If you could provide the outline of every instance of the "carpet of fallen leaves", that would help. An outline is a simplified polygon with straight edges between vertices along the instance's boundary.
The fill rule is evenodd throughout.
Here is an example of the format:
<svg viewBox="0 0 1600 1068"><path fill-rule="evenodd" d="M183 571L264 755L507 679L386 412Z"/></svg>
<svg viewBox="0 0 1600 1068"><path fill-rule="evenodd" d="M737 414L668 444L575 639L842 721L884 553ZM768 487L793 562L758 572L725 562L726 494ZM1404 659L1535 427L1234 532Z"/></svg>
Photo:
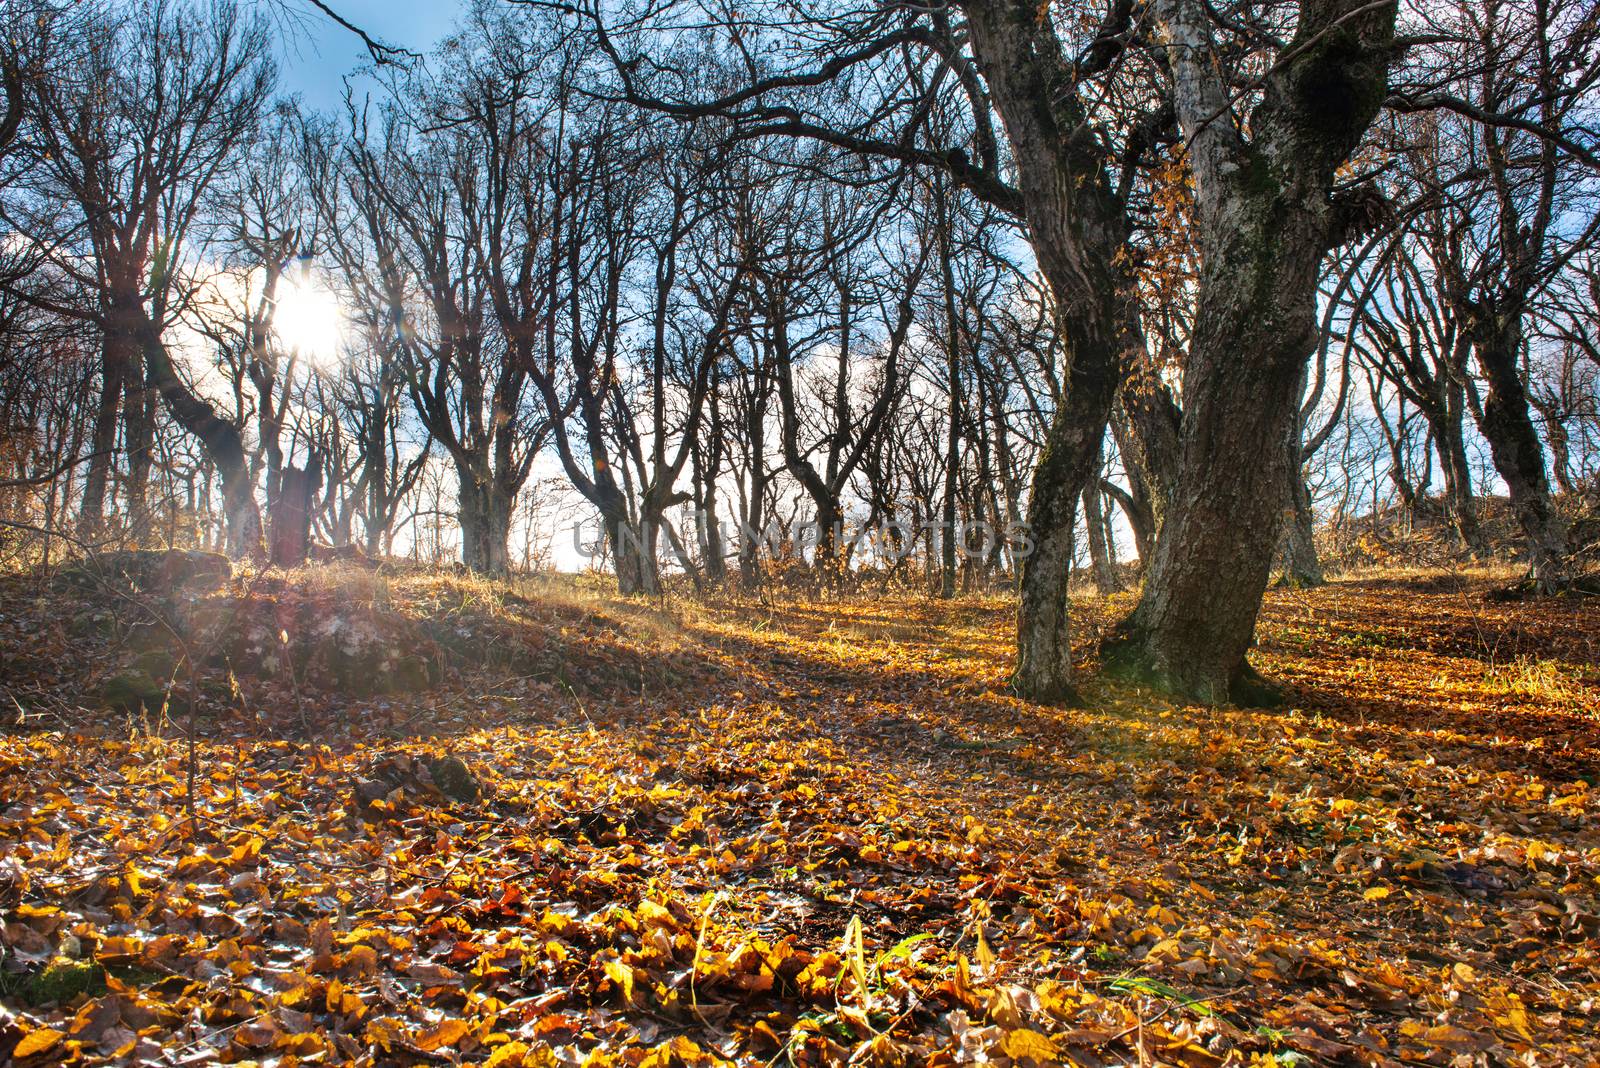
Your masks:
<svg viewBox="0 0 1600 1068"><path fill-rule="evenodd" d="M1039 707L1005 695L1011 606L997 599L626 605L601 599L548 612L535 593L486 610L501 634L537 629L536 647L562 649L560 671L460 670L429 692L353 701L268 687L185 723L94 714L31 716L0 737L0 1055L19 1065L137 1063L610 1065L793 1064L1591 1064L1600 1061L1600 782L1600 606L1579 602L1489 604L1472 581L1409 575L1270 594L1255 661L1290 690L1282 710L1198 709L1086 677L1086 708ZM12 662L38 670L60 639L26 597L0 601L0 637ZM1076 602L1083 651L1128 602L1124 596ZM464 762L482 786L478 797L447 796L433 771L445 754ZM90 662L64 646L53 657L63 680Z"/></svg>

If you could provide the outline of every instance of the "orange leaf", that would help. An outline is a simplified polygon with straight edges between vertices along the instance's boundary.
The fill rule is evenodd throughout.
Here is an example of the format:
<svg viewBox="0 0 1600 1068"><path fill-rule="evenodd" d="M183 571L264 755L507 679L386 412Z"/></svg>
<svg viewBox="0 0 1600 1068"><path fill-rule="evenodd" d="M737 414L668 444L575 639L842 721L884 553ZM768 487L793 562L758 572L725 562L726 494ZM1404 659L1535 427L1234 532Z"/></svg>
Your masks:
<svg viewBox="0 0 1600 1068"><path fill-rule="evenodd" d="M12 1056L16 1061L45 1052L59 1043L65 1036L63 1032L47 1027L30 1032L18 1044L12 1052Z"/></svg>
<svg viewBox="0 0 1600 1068"><path fill-rule="evenodd" d="M471 1030L465 1021L458 1019L445 1019L416 1037L415 1045L427 1052L432 1052L447 1046L454 1046Z"/></svg>

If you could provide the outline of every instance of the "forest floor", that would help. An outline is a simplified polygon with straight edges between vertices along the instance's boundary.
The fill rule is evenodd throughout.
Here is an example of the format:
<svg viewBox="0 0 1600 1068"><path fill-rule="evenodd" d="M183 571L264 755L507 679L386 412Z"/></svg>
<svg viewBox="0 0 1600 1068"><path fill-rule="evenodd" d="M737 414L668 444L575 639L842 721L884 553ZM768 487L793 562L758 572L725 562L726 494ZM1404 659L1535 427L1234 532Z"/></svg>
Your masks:
<svg viewBox="0 0 1600 1068"><path fill-rule="evenodd" d="M20 1064L722 1064L1595 1064L1600 1053L1600 605L1593 600L1489 603L1486 578L1397 573L1269 594L1254 662L1290 690L1283 709L1190 708L1085 675L1086 708L1041 707L1005 695L1012 607L1003 598L627 603L564 584L502 586L443 576L378 577L320 573L222 594L276 608L284 644L316 611L359 603L431 623L424 645L448 661L427 688L353 698L305 673L262 682L226 671L171 689L167 712L94 711L88 695L128 657L127 627L82 625L135 607L22 577L0 581L0 698L18 704L0 741L0 1056ZM1084 654L1129 598L1074 600Z"/></svg>

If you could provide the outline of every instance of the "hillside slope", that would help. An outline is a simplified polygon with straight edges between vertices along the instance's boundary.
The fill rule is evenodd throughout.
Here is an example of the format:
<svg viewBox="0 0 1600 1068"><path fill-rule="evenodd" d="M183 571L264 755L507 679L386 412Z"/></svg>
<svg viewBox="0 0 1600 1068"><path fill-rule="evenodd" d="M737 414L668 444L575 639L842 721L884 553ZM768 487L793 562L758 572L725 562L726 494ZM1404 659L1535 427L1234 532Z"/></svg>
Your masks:
<svg viewBox="0 0 1600 1068"><path fill-rule="evenodd" d="M255 623L356 614L438 660L408 692L343 693L309 647L302 674L247 678L210 656L183 710L90 709L90 697L129 662L124 620L74 639L72 619L104 610L98 594L14 583L0 599L8 690L31 709L0 743L0 902L4 907L0 1040L20 1064L270 1062L567 1064L1122 1063L1593 1063L1600 951L1600 609L1588 602L1489 604L1486 578L1373 578L1269 595L1257 661L1292 692L1276 712L1175 707L1151 693L1089 680L1085 709L1038 707L1004 695L1011 607L1003 600L624 604L571 586L507 587L452 577L311 573L252 587L246 576L200 596L240 600ZM1085 655L1127 599L1077 602Z"/></svg>

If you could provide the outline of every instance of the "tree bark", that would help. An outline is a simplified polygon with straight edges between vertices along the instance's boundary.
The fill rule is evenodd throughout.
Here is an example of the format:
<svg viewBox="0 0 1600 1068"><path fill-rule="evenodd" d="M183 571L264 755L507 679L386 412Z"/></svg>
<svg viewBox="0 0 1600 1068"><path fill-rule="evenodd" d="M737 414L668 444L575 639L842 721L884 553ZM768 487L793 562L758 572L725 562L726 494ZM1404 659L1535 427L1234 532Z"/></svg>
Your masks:
<svg viewBox="0 0 1600 1068"><path fill-rule="evenodd" d="M1205 704L1268 699L1246 661L1288 491L1287 440L1300 403L1300 382L1317 340L1316 287L1321 259L1336 236L1332 191L1335 172L1353 150L1383 100L1396 9L1393 3L1374 7L1351 0L1303 5L1295 40L1267 79L1248 141L1228 116L1233 98L1216 65L1210 17L1197 0L1157 0L1156 27L1170 54L1174 99L1194 175L1202 261L1195 325L1185 370L1179 479L1160 529L1140 603L1105 648L1107 667Z"/></svg>
<svg viewBox="0 0 1600 1068"><path fill-rule="evenodd" d="M1148 514L1147 539L1151 544L1158 533L1179 475L1182 415L1169 386L1154 375L1147 372L1132 374L1119 393L1119 403L1127 428L1116 437L1131 481L1135 481L1144 499L1142 503ZM1146 557L1141 548L1141 560Z"/></svg>
<svg viewBox="0 0 1600 1068"><path fill-rule="evenodd" d="M1440 375L1436 389L1441 396L1437 411L1428 412L1436 450L1445 482L1445 510L1452 528L1460 542L1475 554L1482 554L1486 547L1478 519L1471 474L1465 444L1465 390L1457 380Z"/></svg>
<svg viewBox="0 0 1600 1068"><path fill-rule="evenodd" d="M103 341L100 393L90 437L90 451L80 506L78 527L80 539L93 542L103 531L106 499L115 452L125 379L130 370L126 348L116 345L108 335Z"/></svg>
<svg viewBox="0 0 1600 1068"><path fill-rule="evenodd" d="M312 471L292 467L280 468L279 492L270 506L271 524L269 557L274 566L286 569L299 567L306 562L310 541L311 503L317 487Z"/></svg>
<svg viewBox="0 0 1600 1068"><path fill-rule="evenodd" d="M1280 584L1303 588L1323 585L1326 581L1315 543L1315 518L1311 494L1304 477L1303 470L1307 455L1305 419L1307 413L1304 406L1297 404L1286 446L1289 497L1281 526L1276 553ZM1308 384L1307 376L1308 368L1303 366L1297 391L1303 398Z"/></svg>
<svg viewBox="0 0 1600 1068"><path fill-rule="evenodd" d="M1039 265L1054 295L1066 363L1065 388L1058 402L1031 488L1027 516L1033 551L1023 560L1018 613L1017 667L1010 684L1019 696L1046 701L1076 700L1072 679L1067 592L1076 504L1096 465L1110 411L1131 354L1141 350L1133 282L1121 253L1131 229L1122 201L1114 194L1103 149L1089 130L1088 117L1075 88L1075 70L1063 58L1059 41L1035 4L1018 0L966 3L974 50L1012 145L1028 227Z"/></svg>
<svg viewBox="0 0 1600 1068"><path fill-rule="evenodd" d="M1479 426L1490 446L1495 467L1508 489L1512 509L1525 537L1530 575L1539 592L1550 593L1562 588L1568 580L1568 552L1565 523L1552 501L1543 450L1531 416L1526 388L1517 362L1522 342L1521 315L1475 330L1474 351L1487 385Z"/></svg>
<svg viewBox="0 0 1600 1068"><path fill-rule="evenodd" d="M124 382L125 393L123 408L124 438L128 460L128 470L126 487L127 537L136 545L148 544L152 532L149 496L149 485L155 434L155 399L138 370L137 340L129 336L124 343L129 350L128 363L131 369Z"/></svg>
<svg viewBox="0 0 1600 1068"><path fill-rule="evenodd" d="M1082 494L1092 570L1097 592L1104 595L1120 590L1122 586L1116 574L1114 562L1111 557L1101 491L1097 483L1092 480L1090 484L1085 486Z"/></svg>
<svg viewBox="0 0 1600 1068"><path fill-rule="evenodd" d="M1086 484L1097 472L1101 442L1119 380L1123 339L1091 337L1086 330L1100 324L1076 316L1060 325L1072 357L1068 391L1056 412L1034 476L1028 507L1028 523L1033 544L1031 553L1024 557L1018 616L1018 666L1010 684L1019 695L1042 701L1076 701L1072 678L1067 588L1072 562L1076 503Z"/></svg>
<svg viewBox="0 0 1600 1068"><path fill-rule="evenodd" d="M660 592L659 577L656 555L656 535L659 530L647 521L631 522L625 517L606 519L606 527L612 550L614 567L617 577L619 593L626 596L639 595L654 596Z"/></svg>
<svg viewBox="0 0 1600 1068"><path fill-rule="evenodd" d="M1125 417L1119 418L1114 415L1110 424L1129 482L1128 490L1124 491L1110 482L1103 479L1102 487L1121 507L1128 520L1134 539L1140 573L1144 573L1152 554L1156 529L1155 498L1157 494L1139 459L1139 453L1132 442L1134 435Z"/></svg>
<svg viewBox="0 0 1600 1068"><path fill-rule="evenodd" d="M514 503L514 492L509 492L492 477L482 477L470 469L458 467L458 514L462 537L462 563L473 572L490 575L505 575L510 569L509 535Z"/></svg>
<svg viewBox="0 0 1600 1068"><path fill-rule="evenodd" d="M765 479L752 475L752 481L756 483L740 525L737 557L740 588L746 592L753 592L759 589L762 583L762 571L760 557L760 548L765 521ZM753 452L759 457L760 453L753 447Z"/></svg>
<svg viewBox="0 0 1600 1068"><path fill-rule="evenodd" d="M1314 269L1298 279L1252 279L1248 251L1238 247L1226 259L1238 288L1230 293L1217 277L1203 291L1186 375L1185 428L1181 479L1159 532L1141 601L1108 651L1108 664L1167 690L1208 703L1226 702L1234 685L1248 678L1244 663L1266 581L1289 483L1283 444L1291 423L1301 363L1313 352L1314 306L1308 299L1302 308L1274 308L1248 295L1300 283L1309 297L1315 282ZM1313 268L1321 248L1307 257Z"/></svg>
<svg viewBox="0 0 1600 1068"><path fill-rule="evenodd" d="M1310 493L1300 469L1301 441L1297 433L1290 444L1288 453L1290 502L1283 520L1278 549L1279 583L1300 588L1320 586L1327 582L1315 543L1315 517Z"/></svg>
<svg viewBox="0 0 1600 1068"><path fill-rule="evenodd" d="M947 418L940 539L941 561L940 598L952 599L956 592L957 549L957 498L960 474L962 437L961 326L957 310L952 258L948 198L938 194L938 253L940 262L942 298L945 322ZM942 190L942 183L936 185L936 190Z"/></svg>
<svg viewBox="0 0 1600 1068"><path fill-rule="evenodd" d="M720 374L714 368L712 384L708 393L709 418L704 449L696 448L691 452L691 472L697 546L702 556L705 580L713 586L722 586L727 578L726 552L720 524L717 481L722 471L726 442L722 413L720 392L722 387Z"/></svg>

